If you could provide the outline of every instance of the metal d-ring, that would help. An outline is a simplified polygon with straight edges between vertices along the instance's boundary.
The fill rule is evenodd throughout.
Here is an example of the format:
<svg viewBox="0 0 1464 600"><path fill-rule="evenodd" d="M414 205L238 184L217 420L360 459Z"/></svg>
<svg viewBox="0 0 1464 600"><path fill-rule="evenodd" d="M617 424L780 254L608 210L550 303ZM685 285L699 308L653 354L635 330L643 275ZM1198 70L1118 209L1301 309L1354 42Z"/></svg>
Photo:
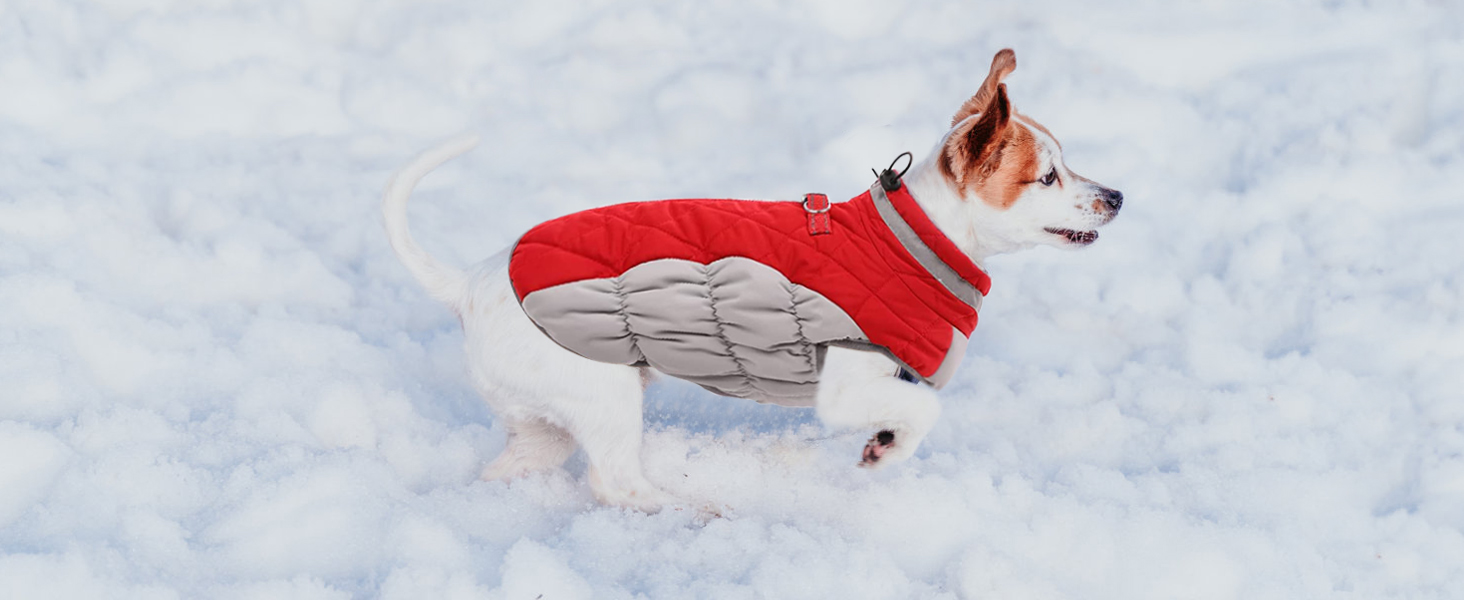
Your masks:
<svg viewBox="0 0 1464 600"><path fill-rule="evenodd" d="M814 194L805 194L802 205L806 212L813 214L820 214L828 212L831 208L832 202L828 201L827 196L824 196L825 200L824 201L825 205L823 208L819 209L810 208L809 201Z"/></svg>

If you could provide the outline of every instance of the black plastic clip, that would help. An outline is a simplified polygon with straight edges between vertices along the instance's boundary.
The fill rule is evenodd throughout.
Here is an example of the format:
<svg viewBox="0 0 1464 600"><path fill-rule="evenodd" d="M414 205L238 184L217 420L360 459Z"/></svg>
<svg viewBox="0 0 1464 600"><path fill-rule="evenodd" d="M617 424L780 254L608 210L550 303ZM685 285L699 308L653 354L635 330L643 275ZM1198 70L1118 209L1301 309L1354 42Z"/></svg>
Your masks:
<svg viewBox="0 0 1464 600"><path fill-rule="evenodd" d="M900 188L901 183L901 179L913 164L913 155L909 152L904 152L897 156L884 171L875 173L883 189L888 192L892 192ZM907 159L907 163L904 168L897 172L894 169L895 165L899 162L901 158Z"/></svg>

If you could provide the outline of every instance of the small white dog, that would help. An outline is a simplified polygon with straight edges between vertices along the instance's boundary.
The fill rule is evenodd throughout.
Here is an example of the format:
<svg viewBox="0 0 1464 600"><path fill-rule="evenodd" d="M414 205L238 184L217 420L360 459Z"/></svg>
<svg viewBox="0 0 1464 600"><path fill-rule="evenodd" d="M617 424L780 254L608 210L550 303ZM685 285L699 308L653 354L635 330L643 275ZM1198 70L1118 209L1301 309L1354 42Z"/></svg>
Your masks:
<svg viewBox="0 0 1464 600"><path fill-rule="evenodd" d="M642 396L651 371L644 361L615 364L588 359L530 318L510 276L511 248L464 272L434 260L414 242L407 227L406 205L414 185L432 169L475 146L476 139L454 141L417 158L394 177L384 197L385 223L393 249L430 295L451 307L461 319L472 382L508 430L507 448L483 472L484 479L507 479L561 465L579 444L589 457L589 484L600 502L653 512L678 500L645 479L641 468ZM951 128L929 157L911 167L903 178L904 190L952 245L978 266L989 256L1041 245L1081 248L1097 240L1096 229L1114 219L1122 203L1122 194L1071 172L1062 161L1061 147L1047 129L1011 108L1002 79L1016 67L1010 49L998 53L982 86L955 114ZM811 399L822 422L832 427L876 431L863 452L861 466L881 466L911 456L941 412L934 389L911 381L910 366L896 354L830 343L819 345L817 354L800 355L818 367ZM811 230L823 211L809 209ZM940 384L928 370L917 379ZM972 324L979 296L971 306Z"/></svg>

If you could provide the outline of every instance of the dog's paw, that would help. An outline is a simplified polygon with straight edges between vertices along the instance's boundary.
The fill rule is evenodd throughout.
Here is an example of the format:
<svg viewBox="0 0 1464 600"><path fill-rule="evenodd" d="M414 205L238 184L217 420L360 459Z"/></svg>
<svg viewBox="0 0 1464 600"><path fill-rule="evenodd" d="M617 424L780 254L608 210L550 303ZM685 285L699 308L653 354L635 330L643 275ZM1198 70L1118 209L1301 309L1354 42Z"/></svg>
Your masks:
<svg viewBox="0 0 1464 600"><path fill-rule="evenodd" d="M868 441L862 452L862 458L858 466L865 468L872 468L883 466L882 459L896 447L896 434L889 430L881 430Z"/></svg>

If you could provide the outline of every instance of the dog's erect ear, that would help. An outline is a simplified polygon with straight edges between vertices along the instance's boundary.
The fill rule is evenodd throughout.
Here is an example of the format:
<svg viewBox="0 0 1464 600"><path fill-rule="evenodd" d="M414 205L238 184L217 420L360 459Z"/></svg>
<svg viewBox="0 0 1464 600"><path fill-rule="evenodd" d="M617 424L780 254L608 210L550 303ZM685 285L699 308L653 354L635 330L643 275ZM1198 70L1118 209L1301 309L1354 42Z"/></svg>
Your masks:
<svg viewBox="0 0 1464 600"><path fill-rule="evenodd" d="M996 84L992 98L979 117L961 126L950 134L943 149L940 164L945 173L959 185L990 175L1000 164L1002 148L1006 141L1011 115L1011 109L1004 84Z"/></svg>
<svg viewBox="0 0 1464 600"><path fill-rule="evenodd" d="M1015 69L1016 64L1014 51L1009 48L1000 51L994 56L989 73L979 90L963 104L954 117L951 124L953 126L973 114L985 111L988 103L994 98L997 89L1002 83L1003 79Z"/></svg>

